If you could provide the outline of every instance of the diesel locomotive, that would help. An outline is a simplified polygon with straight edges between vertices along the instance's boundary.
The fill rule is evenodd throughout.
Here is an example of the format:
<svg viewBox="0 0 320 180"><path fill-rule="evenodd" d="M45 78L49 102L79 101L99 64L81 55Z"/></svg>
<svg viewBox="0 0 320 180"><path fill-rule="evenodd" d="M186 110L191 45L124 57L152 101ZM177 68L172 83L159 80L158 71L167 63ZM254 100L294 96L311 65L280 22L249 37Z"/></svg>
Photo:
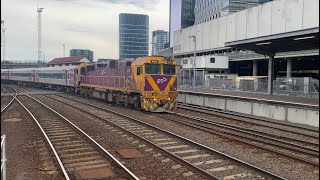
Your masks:
<svg viewBox="0 0 320 180"><path fill-rule="evenodd" d="M101 63L83 64L76 66L52 67L20 69L1 69L1 81L36 87L47 88L67 91L76 93L87 96L93 96L96 94L106 100L117 104L121 104L143 110L153 112L164 112L173 110L176 106L177 90L177 65L175 61L170 58L155 56L137 58L133 61L122 60L116 61L110 61L107 63Z"/></svg>

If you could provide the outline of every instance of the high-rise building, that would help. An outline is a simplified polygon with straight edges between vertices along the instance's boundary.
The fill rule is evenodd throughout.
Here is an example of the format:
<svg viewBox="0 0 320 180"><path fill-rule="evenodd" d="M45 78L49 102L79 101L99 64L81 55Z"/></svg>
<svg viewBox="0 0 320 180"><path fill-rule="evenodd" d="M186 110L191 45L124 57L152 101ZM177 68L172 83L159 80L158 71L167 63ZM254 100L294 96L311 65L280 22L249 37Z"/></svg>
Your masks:
<svg viewBox="0 0 320 180"><path fill-rule="evenodd" d="M88 49L71 49L70 52L70 56L84 56L89 60L92 62L94 61L93 51L92 51Z"/></svg>
<svg viewBox="0 0 320 180"><path fill-rule="evenodd" d="M145 15L137 14L131 14L121 13L119 16L119 55L120 59L131 59L143 56L148 56L149 52L149 16Z"/></svg>
<svg viewBox="0 0 320 180"><path fill-rule="evenodd" d="M173 47L173 35L174 31L177 31L190 26L194 25L195 20L194 11L195 4L195 0L170 0L170 23L169 27L170 35L169 33L170 39L170 47Z"/></svg>
<svg viewBox="0 0 320 180"><path fill-rule="evenodd" d="M272 0L240 0L242 1L236 0L195 0L195 24L197 24L211 20L228 14L250 8L260 4L263 3L271 1Z"/></svg>
<svg viewBox="0 0 320 180"><path fill-rule="evenodd" d="M153 31L152 36L152 55L158 55L158 52L164 50L165 48L165 44L169 41L168 37L169 35L167 31L159 30L155 31Z"/></svg>

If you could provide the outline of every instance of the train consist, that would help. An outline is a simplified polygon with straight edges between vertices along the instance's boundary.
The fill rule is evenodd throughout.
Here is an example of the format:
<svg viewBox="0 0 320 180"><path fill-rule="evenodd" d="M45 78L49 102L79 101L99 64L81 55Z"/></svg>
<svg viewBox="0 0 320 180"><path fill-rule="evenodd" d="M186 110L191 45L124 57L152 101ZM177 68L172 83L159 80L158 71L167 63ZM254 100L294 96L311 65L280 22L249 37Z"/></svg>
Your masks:
<svg viewBox="0 0 320 180"><path fill-rule="evenodd" d="M78 93L82 95L87 95L91 96L97 94L108 101L126 105L152 112L163 112L172 110L176 108L177 88L177 66L175 61L168 58L154 56L138 58L133 61L111 61L107 63L82 64L77 66L53 67L20 69L1 69L1 81L36 87L55 89Z"/></svg>

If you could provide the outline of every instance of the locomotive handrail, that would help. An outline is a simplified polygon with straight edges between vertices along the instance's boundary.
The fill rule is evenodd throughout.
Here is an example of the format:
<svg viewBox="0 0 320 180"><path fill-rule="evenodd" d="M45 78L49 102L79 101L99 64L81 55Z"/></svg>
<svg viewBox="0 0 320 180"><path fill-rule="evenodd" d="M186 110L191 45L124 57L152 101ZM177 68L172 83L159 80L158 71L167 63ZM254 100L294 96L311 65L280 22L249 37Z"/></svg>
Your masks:
<svg viewBox="0 0 320 180"><path fill-rule="evenodd" d="M81 76L80 81L81 84L93 85L104 86L111 87L122 88L126 88L126 76Z"/></svg>

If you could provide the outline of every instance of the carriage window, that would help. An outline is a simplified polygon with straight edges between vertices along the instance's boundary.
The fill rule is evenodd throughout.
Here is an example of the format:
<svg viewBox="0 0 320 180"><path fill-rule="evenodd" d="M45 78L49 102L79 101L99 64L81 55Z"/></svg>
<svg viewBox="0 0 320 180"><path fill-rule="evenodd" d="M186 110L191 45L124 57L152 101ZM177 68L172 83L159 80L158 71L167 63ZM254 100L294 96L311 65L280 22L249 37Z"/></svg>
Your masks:
<svg viewBox="0 0 320 180"><path fill-rule="evenodd" d="M168 65L163 65L163 73L166 75L175 75L176 73L176 69L175 65L170 65L166 64Z"/></svg>
<svg viewBox="0 0 320 180"><path fill-rule="evenodd" d="M137 67L137 75L141 75L141 67Z"/></svg>
<svg viewBox="0 0 320 180"><path fill-rule="evenodd" d="M161 74L161 66L158 64L145 64L145 70L146 74Z"/></svg>

